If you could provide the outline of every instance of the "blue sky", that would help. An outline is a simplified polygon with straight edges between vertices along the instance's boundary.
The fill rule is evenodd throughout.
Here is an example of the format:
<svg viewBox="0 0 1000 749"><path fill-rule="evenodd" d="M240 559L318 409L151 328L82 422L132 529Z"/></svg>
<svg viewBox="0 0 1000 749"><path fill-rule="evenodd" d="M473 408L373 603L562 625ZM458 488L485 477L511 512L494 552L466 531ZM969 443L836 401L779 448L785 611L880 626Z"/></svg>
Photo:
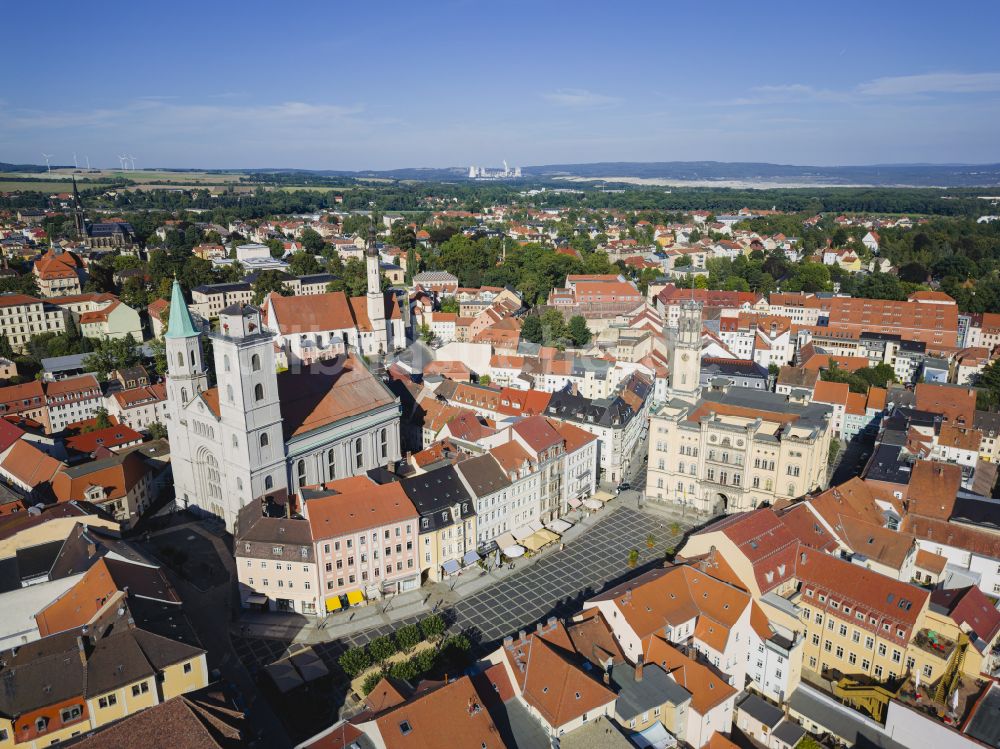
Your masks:
<svg viewBox="0 0 1000 749"><path fill-rule="evenodd" d="M918 162L999 162L1000 153L1000 55L996 47L1000 2L763 2L520 2L248 2L51 3L43 15L33 3L10 3L4 10L5 40L0 50L0 161L41 163L43 151L62 164L87 155L94 166L118 165L117 154L131 153L140 167L287 167L356 169L477 164L684 160L761 161L819 165Z"/></svg>

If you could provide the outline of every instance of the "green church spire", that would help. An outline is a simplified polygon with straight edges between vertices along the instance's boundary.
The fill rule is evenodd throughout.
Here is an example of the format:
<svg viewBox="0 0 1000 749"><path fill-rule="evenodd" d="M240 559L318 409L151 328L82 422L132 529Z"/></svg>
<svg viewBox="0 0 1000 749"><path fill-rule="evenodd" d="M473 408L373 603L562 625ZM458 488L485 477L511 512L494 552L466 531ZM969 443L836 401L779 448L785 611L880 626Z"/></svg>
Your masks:
<svg viewBox="0 0 1000 749"><path fill-rule="evenodd" d="M199 332L195 327L184 299L181 287L179 283L175 278L172 288L168 329L165 335L166 338L185 338L197 336Z"/></svg>

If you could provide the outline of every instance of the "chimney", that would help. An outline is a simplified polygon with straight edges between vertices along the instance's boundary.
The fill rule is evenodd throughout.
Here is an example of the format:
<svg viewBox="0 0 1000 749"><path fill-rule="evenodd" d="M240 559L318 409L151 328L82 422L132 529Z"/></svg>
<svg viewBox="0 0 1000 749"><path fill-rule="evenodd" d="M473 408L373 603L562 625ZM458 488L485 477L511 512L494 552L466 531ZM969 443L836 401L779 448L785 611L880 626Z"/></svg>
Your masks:
<svg viewBox="0 0 1000 749"><path fill-rule="evenodd" d="M644 657L640 654L637 658L635 669L635 674L634 678L635 682L641 682L643 678Z"/></svg>

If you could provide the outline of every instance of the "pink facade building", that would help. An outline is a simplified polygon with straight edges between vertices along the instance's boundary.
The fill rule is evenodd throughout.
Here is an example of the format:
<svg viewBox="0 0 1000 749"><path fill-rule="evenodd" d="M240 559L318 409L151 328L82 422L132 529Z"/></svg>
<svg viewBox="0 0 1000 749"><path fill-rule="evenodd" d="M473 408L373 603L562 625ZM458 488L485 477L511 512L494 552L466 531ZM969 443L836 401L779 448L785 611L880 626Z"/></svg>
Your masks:
<svg viewBox="0 0 1000 749"><path fill-rule="evenodd" d="M419 515L399 483L377 484L365 476L357 476L302 489L304 513L310 524L325 610L332 612L346 604L355 605L364 600L414 589L420 586L420 566L417 560Z"/></svg>

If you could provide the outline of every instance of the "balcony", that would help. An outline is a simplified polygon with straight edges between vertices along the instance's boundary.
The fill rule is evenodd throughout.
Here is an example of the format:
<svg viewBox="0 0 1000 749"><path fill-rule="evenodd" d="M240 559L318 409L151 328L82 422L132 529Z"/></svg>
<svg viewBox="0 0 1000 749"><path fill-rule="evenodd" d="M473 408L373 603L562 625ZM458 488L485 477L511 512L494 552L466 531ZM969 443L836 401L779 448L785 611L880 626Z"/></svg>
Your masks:
<svg viewBox="0 0 1000 749"><path fill-rule="evenodd" d="M944 661L948 660L955 648L957 643L950 639L933 630L927 629L919 630L913 639L913 644L923 651L931 655Z"/></svg>

